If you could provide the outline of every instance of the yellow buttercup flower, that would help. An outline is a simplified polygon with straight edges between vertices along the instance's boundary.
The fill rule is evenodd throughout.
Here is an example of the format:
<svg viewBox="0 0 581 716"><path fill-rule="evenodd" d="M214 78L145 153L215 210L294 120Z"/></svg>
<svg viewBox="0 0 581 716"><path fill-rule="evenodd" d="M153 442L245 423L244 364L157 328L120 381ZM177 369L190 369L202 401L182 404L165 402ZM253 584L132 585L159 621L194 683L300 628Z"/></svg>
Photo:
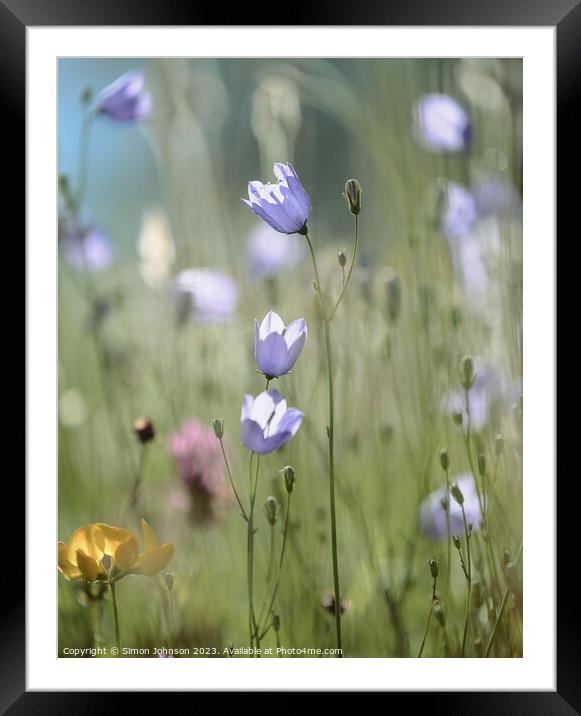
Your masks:
<svg viewBox="0 0 581 716"><path fill-rule="evenodd" d="M58 542L58 568L69 581L83 580L89 582L114 582L130 574L143 574L147 576L154 576L164 569L172 558L174 553L174 545L170 543L159 545L152 529L146 521L142 520L141 524L144 538L144 551L140 555L137 537L129 530L102 523L91 524L78 528L71 537L68 544Z"/></svg>

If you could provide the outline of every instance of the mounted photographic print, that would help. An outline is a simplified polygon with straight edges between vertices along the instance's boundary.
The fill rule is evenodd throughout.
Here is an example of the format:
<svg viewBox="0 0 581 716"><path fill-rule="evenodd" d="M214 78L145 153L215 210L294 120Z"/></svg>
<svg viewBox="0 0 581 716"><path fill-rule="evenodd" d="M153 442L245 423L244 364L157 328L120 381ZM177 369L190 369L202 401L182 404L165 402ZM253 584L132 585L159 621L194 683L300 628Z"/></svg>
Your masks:
<svg viewBox="0 0 581 716"><path fill-rule="evenodd" d="M58 62L58 505L58 657L120 658L519 658L523 656L523 215L523 67L521 58L62 58Z"/></svg>

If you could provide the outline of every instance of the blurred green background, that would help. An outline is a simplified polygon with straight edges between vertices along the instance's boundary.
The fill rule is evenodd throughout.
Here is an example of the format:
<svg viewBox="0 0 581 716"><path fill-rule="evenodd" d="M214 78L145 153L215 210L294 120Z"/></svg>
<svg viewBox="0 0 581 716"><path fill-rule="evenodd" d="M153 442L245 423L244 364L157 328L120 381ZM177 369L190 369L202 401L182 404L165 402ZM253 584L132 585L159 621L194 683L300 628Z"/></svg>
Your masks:
<svg viewBox="0 0 581 716"><path fill-rule="evenodd" d="M133 125L97 119L90 137L87 184L80 217L107 236L113 259L100 271L80 270L62 251L59 266L59 539L66 542L77 526L102 521L139 530L139 519L146 516L161 540L175 543L175 646L221 648L248 643L244 521L226 497L186 490L170 448L171 437L187 419L196 419L209 428L212 417L225 418L227 450L237 484L245 495L249 457L238 436L242 395L264 389L253 360L254 320L275 309L286 322L305 316L310 337L292 373L274 385L306 417L296 437L281 450L262 459L258 505L270 494L286 505L280 469L290 462L297 473L288 549L278 598L283 646L334 646L334 620L326 598L332 589L326 457L326 382L323 344L307 254L291 268L260 276L248 255L249 236L261 222L241 203L249 180L271 181L274 161L292 162L313 202L310 235L319 257L325 290L336 296L342 285L336 250L352 248L353 223L342 194L345 180L356 176L363 188L360 251L355 277L333 326L337 402L336 439L340 571L345 604L344 643L346 656L417 656L431 605L432 584L427 559L447 564L447 541L430 541L419 528L419 503L446 481L437 456L442 447L449 449L452 478L470 472L463 431L450 416L449 400L459 386L459 362L466 353L500 377L483 390L485 420L474 430L472 450L486 456L489 483L488 538L480 531L472 537L475 578L482 596L471 605L468 656L477 656L490 637L505 589L509 595L491 656L522 656L522 612L519 565L507 578L505 565L516 558L522 535L522 438L519 409L522 345L522 62L495 59L91 60L62 59L59 64L59 172L72 187L79 178L84 91L97 92L128 70L141 69L154 103L150 119ZM167 591L161 576L124 578L118 589L122 642L131 647L161 647L171 642ZM59 649L113 642L111 608L107 595L98 598L59 575ZM239 300L228 321L215 324L178 316L175 279L183 269L206 267L223 271L237 283ZM425 93L444 93L459 103L471 118L472 142L460 152L428 152L414 131L414 106ZM448 614L445 628L432 619L423 656L456 656L462 630L466 587L457 554L452 549L451 582L442 576L438 591ZM260 509L258 514L256 585L259 605L266 591L271 531ZM463 232L446 230L458 185L482 201ZM157 434L144 459L131 425L141 414L152 418ZM143 480L137 503L126 516L125 508L139 464ZM402 310L396 311L387 285L398 277ZM495 591L488 539L501 586ZM495 201L482 199L482 186L495 188ZM275 531L275 549L280 549L282 514ZM499 433L505 449L497 456Z"/></svg>

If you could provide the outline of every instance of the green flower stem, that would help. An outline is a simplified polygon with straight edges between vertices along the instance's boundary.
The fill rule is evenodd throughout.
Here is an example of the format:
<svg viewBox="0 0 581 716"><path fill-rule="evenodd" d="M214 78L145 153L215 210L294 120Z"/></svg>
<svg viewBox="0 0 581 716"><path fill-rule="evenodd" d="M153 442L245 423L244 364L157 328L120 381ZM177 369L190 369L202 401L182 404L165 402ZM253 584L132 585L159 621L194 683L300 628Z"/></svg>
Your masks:
<svg viewBox="0 0 581 716"><path fill-rule="evenodd" d="M431 606L429 612L427 621L423 636L418 655L418 658L421 658L422 656L425 644L429 630L430 625L433 611L433 606Z"/></svg>
<svg viewBox="0 0 581 716"><path fill-rule="evenodd" d="M346 288L349 283L355 264L358 250L359 238L359 228L358 215L354 215L355 225L355 236L351 260L348 272L346 278L344 277L341 292L334 306L329 315L327 320L331 323L342 300ZM342 273L344 274L344 268Z"/></svg>
<svg viewBox="0 0 581 716"><path fill-rule="evenodd" d="M245 521L248 521L248 517L245 510L243 506L239 495L236 489L233 478L227 458L222 438L219 438L219 442L225 465L227 473L231 486L239 507L241 511L242 516Z"/></svg>
<svg viewBox="0 0 581 716"><path fill-rule="evenodd" d="M175 626L174 607L173 594L172 590L168 590L169 604L169 610L170 632L170 637L171 649L175 648Z"/></svg>
<svg viewBox="0 0 581 716"><path fill-rule="evenodd" d="M472 571L471 566L470 533L469 532L464 507L465 506L461 505L466 540L467 560L467 570L466 574L467 584L467 596L465 616L463 634L461 652L461 657L464 657L468 626L471 602Z"/></svg>
<svg viewBox="0 0 581 716"><path fill-rule="evenodd" d="M115 581L109 581L109 585L111 596L113 609L114 621L115 638L116 646L120 654L120 638L119 619L118 610L115 587Z"/></svg>
<svg viewBox="0 0 581 716"><path fill-rule="evenodd" d="M504 612L510 591L508 587L506 587L499 609L495 623L492 631L484 654L484 658L488 657L490 653L496 633ZM515 565L519 562L522 552L523 544L522 541L515 559Z"/></svg>
<svg viewBox="0 0 581 716"><path fill-rule="evenodd" d="M319 273L314 250L308 234L304 234L311 254L316 283L316 289L319 299L324 328L328 381L329 411L329 422L327 429L329 456L329 487L331 522L331 539L334 585L337 649L342 650L341 617L341 604L337 544L337 534L335 494L334 443L334 394L332 349L330 331L330 319L327 315L325 310ZM332 312L337 309L343 294L343 290ZM345 286L347 285L351 271L351 266ZM355 254L355 250L352 259L353 265ZM339 651L340 658L343 652Z"/></svg>
<svg viewBox="0 0 581 716"><path fill-rule="evenodd" d="M258 623L260 624L265 616L267 620L272 612L275 603L279 588L281 579L287 542L292 493L288 493L288 497L284 528L283 529L283 537L280 556L279 560L277 580L271 597L266 612L262 608ZM265 632L263 631L260 636L262 638Z"/></svg>
<svg viewBox="0 0 581 716"><path fill-rule="evenodd" d="M421 658L429 631L434 605L437 604L438 600L436 592L437 588L437 575L432 580L432 587L431 604L426 626L423 636L418 655L418 658Z"/></svg>
<svg viewBox="0 0 581 716"><path fill-rule="evenodd" d="M494 588L493 595L496 598L500 590L489 529L488 528L486 498L484 488L484 477L481 492L478 480L478 474L475 468L472 454L471 443L471 415L469 401L469 389L465 389L465 404L467 419L467 425L465 443L471 472L473 476L480 508L484 530L491 576L493 581Z"/></svg>
<svg viewBox="0 0 581 716"><path fill-rule="evenodd" d="M249 477L250 507L247 525L247 571L248 589L250 646L253 647L256 639L256 646L260 647L260 636L258 631L253 599L253 578L254 556L254 513L257 483L258 479L260 462L260 454L257 455L256 467L256 471L253 484L252 466L255 453L253 451L250 458Z"/></svg>

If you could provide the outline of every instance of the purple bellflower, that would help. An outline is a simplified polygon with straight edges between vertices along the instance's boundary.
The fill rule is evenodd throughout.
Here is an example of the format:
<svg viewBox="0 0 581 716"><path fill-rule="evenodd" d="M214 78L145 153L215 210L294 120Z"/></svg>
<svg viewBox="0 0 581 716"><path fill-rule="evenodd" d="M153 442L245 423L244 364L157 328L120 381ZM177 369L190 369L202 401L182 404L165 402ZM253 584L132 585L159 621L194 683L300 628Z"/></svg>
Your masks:
<svg viewBox="0 0 581 716"><path fill-rule="evenodd" d="M278 449L291 439L297 433L303 418L303 413L295 408L287 408L287 403L277 390L272 389L261 393L255 398L250 395L245 395L241 413L241 439L246 448L254 453L265 454Z"/></svg>
<svg viewBox="0 0 581 716"><path fill-rule="evenodd" d="M102 90L98 95L96 108L97 112L104 114L114 121L125 122L133 122L148 118L152 110L152 99L150 94L144 91L144 76L142 72L137 70L132 70L123 75Z"/></svg>
<svg viewBox="0 0 581 716"><path fill-rule="evenodd" d="M113 262L113 250L110 240L104 233L90 226L76 226L65 231L62 241L63 252L67 262L77 270L90 272L103 270Z"/></svg>
<svg viewBox="0 0 581 716"><path fill-rule="evenodd" d="M468 114L450 95L434 93L425 95L416 103L414 113L416 135L423 146L427 149L434 152L456 152L465 149L470 143L472 136L472 128Z"/></svg>
<svg viewBox="0 0 581 716"><path fill-rule="evenodd" d="M470 191L461 185L451 181L445 181L445 190L447 202L446 209L442 218L442 230L445 235L449 237L461 237L469 233L477 220L478 216L476 201L474 197Z"/></svg>
<svg viewBox="0 0 581 716"><path fill-rule="evenodd" d="M248 199L241 199L257 215L278 232L283 234L306 233L306 224L310 217L312 209L310 199L308 195L302 186L294 169L290 163L275 163L273 172L277 180L276 184L264 184L258 180L250 181L248 185Z"/></svg>
<svg viewBox="0 0 581 716"><path fill-rule="evenodd" d="M447 501L449 506L449 523L450 535L464 536L464 524L461 506L455 501L445 485L432 493L421 503L419 510L419 523L421 531L431 540L445 540L448 536L448 521L446 513L442 504L442 500ZM468 525L472 525L474 531L480 527L481 509L473 477L467 474L454 479L450 482L456 482L464 497L464 509Z"/></svg>
<svg viewBox="0 0 581 716"><path fill-rule="evenodd" d="M291 370L299 355L307 339L307 327L304 318L298 319L285 326L281 318L271 310L265 317L260 325L255 318L255 358L260 371L269 379L282 376Z"/></svg>

